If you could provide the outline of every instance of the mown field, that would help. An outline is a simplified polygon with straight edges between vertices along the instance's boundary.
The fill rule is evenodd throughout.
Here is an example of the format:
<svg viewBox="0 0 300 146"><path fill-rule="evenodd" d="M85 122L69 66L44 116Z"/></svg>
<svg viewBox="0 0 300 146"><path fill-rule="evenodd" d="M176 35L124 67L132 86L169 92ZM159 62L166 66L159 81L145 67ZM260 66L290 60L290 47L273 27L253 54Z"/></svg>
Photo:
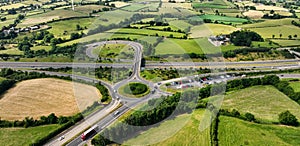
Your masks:
<svg viewBox="0 0 300 146"><path fill-rule="evenodd" d="M200 19L198 20L208 19L212 20L214 23L214 21L218 21L219 23L221 22L229 24L229 23L236 24L241 24L245 22L249 22L248 21L247 19L232 17L224 16L215 15L207 14L208 15L203 15L191 17L190 19L194 19L195 20Z"/></svg>
<svg viewBox="0 0 300 146"><path fill-rule="evenodd" d="M202 145L209 146L210 144L210 129L208 128L202 131L199 130L199 127L200 123L204 117L204 110L195 110L192 115L186 115L188 114L181 115L175 118L176 119L169 120L162 122L159 126L146 131L142 133L138 136L127 141L123 144L130 145L144 145L148 144L160 146L158 145L188 145L197 146Z"/></svg>
<svg viewBox="0 0 300 146"><path fill-rule="evenodd" d="M269 125L257 124L244 121L235 118L223 116L220 116L220 121L218 131L218 138L220 146L236 145L247 145L252 146L263 145L276 146L274 145L289 146L293 146L300 145L300 128L276 125Z"/></svg>
<svg viewBox="0 0 300 146"><path fill-rule="evenodd" d="M34 142L39 139L44 137L50 133L50 132L55 131L58 127L59 129L59 125L44 125L46 126L41 126L25 128L0 128L0 146L23 146L28 145Z"/></svg>
<svg viewBox="0 0 300 146"><path fill-rule="evenodd" d="M198 25L191 27L190 36L192 38L204 37L208 37L213 35L228 34L229 34L234 31L238 29L234 27L229 25L215 24L214 24L206 23L208 24Z"/></svg>
<svg viewBox="0 0 300 146"><path fill-rule="evenodd" d="M132 4L125 6L120 9L128 11L134 11L132 12L140 10L149 6L145 4L133 3Z"/></svg>
<svg viewBox="0 0 300 146"><path fill-rule="evenodd" d="M48 78L43 79L35 79L23 81L16 84L16 86L10 89L1 97L0 102L0 115L1 119L10 120L22 120L26 117L32 117L36 119L42 116L46 116L50 114L50 113L54 113L59 116L59 115L70 116L83 110L88 106L92 105L94 101L98 101L101 96L100 92L94 87L83 84L75 83L58 79Z"/></svg>
<svg viewBox="0 0 300 146"><path fill-rule="evenodd" d="M127 35L121 34L111 33L107 33L103 32L105 33L100 33L83 37L83 38L78 39L66 42L66 43L59 44L58 46L62 46L71 45L75 43L80 43L87 42L95 40L113 39L114 38L127 38L141 40L146 41L153 44L155 42L156 42L157 37L151 36L145 36L130 34L125 34Z"/></svg>
<svg viewBox="0 0 300 146"><path fill-rule="evenodd" d="M264 38L272 38L274 34L276 38L283 38L288 39L288 38L289 35L293 36L299 34L300 34L300 28L295 26L289 25L281 25L283 26L269 27L253 28L248 28L248 29L256 32L262 36ZM282 36L280 37L280 34L282 34Z"/></svg>
<svg viewBox="0 0 300 146"><path fill-rule="evenodd" d="M165 39L163 42L159 43L155 49L155 53L156 55L173 54L193 53L200 54L210 54L219 53L221 52L221 48L215 46L208 41L208 38L204 37L206 38L191 39L187 40L171 39Z"/></svg>
<svg viewBox="0 0 300 146"><path fill-rule="evenodd" d="M296 82L290 82L289 85L290 86L294 89L295 92L300 92L300 82L298 81L294 81Z"/></svg>
<svg viewBox="0 0 300 146"><path fill-rule="evenodd" d="M122 28L120 29L115 29L107 31L107 32L114 33L121 33L126 35L127 34L134 34L138 35L155 36L155 35L168 37L171 35L173 35L173 37L182 37L186 34L175 32L161 31L146 29L136 29L126 28Z"/></svg>
<svg viewBox="0 0 300 146"><path fill-rule="evenodd" d="M238 110L239 112L244 113L248 112L254 114L257 119L268 121L278 122L278 114L279 114L284 111L288 110L292 113L299 119L300 119L300 115L299 108L300 110L300 105L295 102L274 87L272 86L255 86L236 91L229 93L226 95L222 104L222 108L231 110L234 109Z"/></svg>
<svg viewBox="0 0 300 146"><path fill-rule="evenodd" d="M274 42L277 43L281 46L285 47L286 46L300 46L300 40L299 39L295 40L286 40L274 39L270 39Z"/></svg>

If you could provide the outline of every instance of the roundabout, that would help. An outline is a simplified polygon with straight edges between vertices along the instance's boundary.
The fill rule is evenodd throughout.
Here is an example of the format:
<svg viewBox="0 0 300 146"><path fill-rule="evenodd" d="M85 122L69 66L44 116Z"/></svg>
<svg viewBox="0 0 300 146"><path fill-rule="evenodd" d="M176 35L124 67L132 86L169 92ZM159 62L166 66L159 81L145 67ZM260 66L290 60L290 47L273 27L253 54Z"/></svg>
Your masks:
<svg viewBox="0 0 300 146"><path fill-rule="evenodd" d="M145 96L150 93L150 90L148 86L142 83L138 82L131 82L129 83L124 85L119 88L118 92L119 94L127 97L138 98Z"/></svg>

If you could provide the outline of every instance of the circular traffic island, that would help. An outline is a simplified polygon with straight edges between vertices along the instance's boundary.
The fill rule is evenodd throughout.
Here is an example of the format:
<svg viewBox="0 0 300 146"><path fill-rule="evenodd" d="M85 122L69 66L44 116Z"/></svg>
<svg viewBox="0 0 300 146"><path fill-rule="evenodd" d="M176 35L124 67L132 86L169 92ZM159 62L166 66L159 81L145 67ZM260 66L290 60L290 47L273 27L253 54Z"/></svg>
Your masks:
<svg viewBox="0 0 300 146"><path fill-rule="evenodd" d="M150 91L149 87L147 85L137 82L131 82L119 88L119 94L124 95L122 96L137 98L142 97L148 94Z"/></svg>

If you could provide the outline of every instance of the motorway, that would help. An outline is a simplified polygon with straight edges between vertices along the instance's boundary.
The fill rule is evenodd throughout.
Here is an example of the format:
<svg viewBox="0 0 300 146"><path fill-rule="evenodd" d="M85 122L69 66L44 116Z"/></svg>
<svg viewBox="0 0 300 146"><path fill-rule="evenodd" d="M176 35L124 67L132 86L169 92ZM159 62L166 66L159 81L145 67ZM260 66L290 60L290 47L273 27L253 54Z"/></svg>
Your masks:
<svg viewBox="0 0 300 146"><path fill-rule="evenodd" d="M96 68L101 66L103 67L124 68L132 68L133 71L130 77L112 85L94 78L77 75L66 74L57 72L39 71L50 75L65 76L69 76L75 79L79 79L95 83L99 82L107 87L112 98L112 102L103 108L84 118L84 121L80 122L66 130L49 141L46 145L53 146L61 145L70 140L74 139L66 145L73 146L84 145L88 141L82 141L78 135L89 127L95 125L97 125L101 130L105 128L128 110L133 109L138 105L147 101L153 98L158 98L162 95L171 95L157 88L158 84L147 81L140 77L140 70L143 46L139 43L128 41L116 40L118 41L110 41L98 42L87 45L86 55L92 58L97 57L91 53L94 49L100 45L117 43L130 45L135 51L133 61L133 63L84 63L66 63L44 62L0 62L0 68L29 68L33 69L38 68L62 68L66 67L77 68ZM260 68L286 68L299 67L299 59L290 59L288 60L253 61L237 62L225 62L225 66L224 66L224 62L175 62L153 63L147 63L145 68L157 68L161 67L165 68L170 67L174 68L181 67L209 67L207 68L235 66L237 68L251 68L255 67ZM140 82L148 85L152 92L149 94L141 98L130 98L122 96L117 92L120 87L128 83L129 82ZM284 77L300 77L300 75L284 75ZM119 111L119 115L114 115L114 109ZM60 136L64 136L65 138L61 140L57 140ZM179 78L179 80L185 78L185 77ZM170 82L168 81L164 81L163 83ZM30 71L36 71L35 69Z"/></svg>
<svg viewBox="0 0 300 146"><path fill-rule="evenodd" d="M277 60L255 61L251 61L229 62L171 62L153 63L153 62L145 64L145 68L170 68L168 67L177 68L188 68L192 67L221 68L255 68L253 67L259 68L290 67L295 67L299 66L300 59L287 59L285 60ZM67 63L53 62L0 62L0 68L48 68L52 67L53 68L62 68L66 67L77 68L98 68L102 66L103 67L124 68L131 68L138 65L134 65L129 63L89 63L71 62Z"/></svg>

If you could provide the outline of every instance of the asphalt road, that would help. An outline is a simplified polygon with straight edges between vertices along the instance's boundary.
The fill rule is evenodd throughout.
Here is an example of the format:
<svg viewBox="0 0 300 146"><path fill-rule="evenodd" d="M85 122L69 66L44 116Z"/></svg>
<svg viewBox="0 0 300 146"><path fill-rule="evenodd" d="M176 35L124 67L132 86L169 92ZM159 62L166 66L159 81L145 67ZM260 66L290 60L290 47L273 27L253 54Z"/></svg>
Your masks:
<svg viewBox="0 0 300 146"><path fill-rule="evenodd" d="M240 68L251 68L255 67L260 68L283 67L294 67L299 66L300 60L298 59L288 59L286 60L276 60L256 61L252 61L230 62L170 62L156 63L150 62L152 63L146 63L145 68L166 68L170 67L175 68L183 68L196 67L219 68L231 67ZM97 68L101 66L103 67L124 68L122 67L131 68L139 65L135 65L127 63L82 63L72 62L68 63L52 62L0 62L0 68L50 68L48 67L57 68L71 67L76 68ZM139 56L134 56L137 57Z"/></svg>

